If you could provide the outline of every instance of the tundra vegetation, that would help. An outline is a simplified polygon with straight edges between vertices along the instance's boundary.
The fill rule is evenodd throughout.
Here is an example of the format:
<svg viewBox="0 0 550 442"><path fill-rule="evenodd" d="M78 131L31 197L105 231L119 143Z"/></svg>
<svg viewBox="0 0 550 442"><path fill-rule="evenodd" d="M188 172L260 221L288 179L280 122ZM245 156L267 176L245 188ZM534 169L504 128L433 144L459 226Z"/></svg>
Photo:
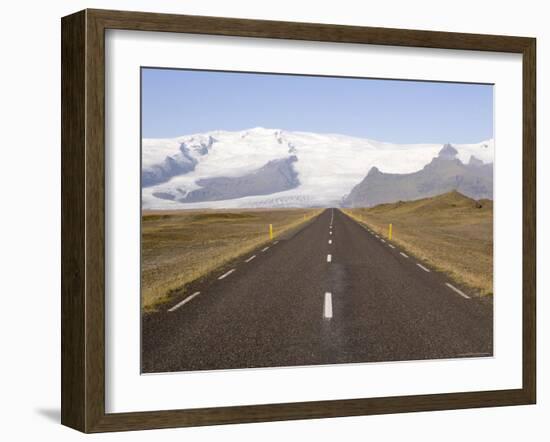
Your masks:
<svg viewBox="0 0 550 442"><path fill-rule="evenodd" d="M487 199L475 200L467 197L456 191L452 191L438 196L411 201L382 204L369 208L344 209L344 212L357 221L368 226L379 234L387 238L389 223L393 225L393 242L411 254L426 262L436 269L447 273L453 280L468 287L476 295L493 295L493 201Z"/></svg>
<svg viewBox="0 0 550 442"><path fill-rule="evenodd" d="M168 211L142 211L142 260L141 285L142 307L144 311L154 310L158 305L170 300L174 295L184 293L188 284L206 276L230 261L248 253L269 242L269 224L273 226L274 241L290 233L321 213L320 209L246 209L242 210L190 210Z"/></svg>

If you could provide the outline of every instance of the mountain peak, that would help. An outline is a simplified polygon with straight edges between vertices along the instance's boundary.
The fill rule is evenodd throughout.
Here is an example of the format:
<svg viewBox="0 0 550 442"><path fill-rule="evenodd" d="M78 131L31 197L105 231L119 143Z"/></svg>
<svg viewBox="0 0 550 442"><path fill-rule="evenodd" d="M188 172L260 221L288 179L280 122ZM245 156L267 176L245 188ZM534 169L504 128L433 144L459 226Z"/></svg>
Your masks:
<svg viewBox="0 0 550 442"><path fill-rule="evenodd" d="M369 171L367 175L367 176L378 175L376 174L381 174L381 171L377 168L379 167L373 166Z"/></svg>
<svg viewBox="0 0 550 442"><path fill-rule="evenodd" d="M442 159L449 160L455 159L458 154L458 152L450 143L446 143L441 150L438 155L438 158Z"/></svg>
<svg viewBox="0 0 550 442"><path fill-rule="evenodd" d="M470 158L468 165L473 166L482 166L484 165L483 161L479 159L473 155L471 155Z"/></svg>
<svg viewBox="0 0 550 442"><path fill-rule="evenodd" d="M261 126L257 126L257 127L250 128L246 130L245 131L245 132L252 133L259 133L272 132L276 131L276 129L266 128Z"/></svg>
<svg viewBox="0 0 550 442"><path fill-rule="evenodd" d="M493 176L492 169L472 166L482 162L473 156L469 165L463 164L458 158L458 151L451 144L446 144L436 157L421 170L404 174L384 173L375 167L371 167L366 177L354 187L344 200L343 205L349 207L371 207L377 205L433 197L443 193L447 194L447 199L457 199L461 200L467 197L475 199L487 198L492 199Z"/></svg>

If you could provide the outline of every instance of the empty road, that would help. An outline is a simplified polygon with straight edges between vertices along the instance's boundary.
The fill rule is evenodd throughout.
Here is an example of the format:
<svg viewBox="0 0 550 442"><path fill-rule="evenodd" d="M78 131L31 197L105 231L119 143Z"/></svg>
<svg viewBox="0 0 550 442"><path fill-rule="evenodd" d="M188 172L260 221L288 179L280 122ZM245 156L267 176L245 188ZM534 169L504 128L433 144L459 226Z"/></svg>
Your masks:
<svg viewBox="0 0 550 442"><path fill-rule="evenodd" d="M186 298L177 299L155 313L142 316L142 373L154 372L387 361L490 356L493 350L493 311L491 303L471 296L446 277L408 254L397 246L371 232L337 209L327 209L317 218L289 237L268 244L230 264L206 280L191 286Z"/></svg>

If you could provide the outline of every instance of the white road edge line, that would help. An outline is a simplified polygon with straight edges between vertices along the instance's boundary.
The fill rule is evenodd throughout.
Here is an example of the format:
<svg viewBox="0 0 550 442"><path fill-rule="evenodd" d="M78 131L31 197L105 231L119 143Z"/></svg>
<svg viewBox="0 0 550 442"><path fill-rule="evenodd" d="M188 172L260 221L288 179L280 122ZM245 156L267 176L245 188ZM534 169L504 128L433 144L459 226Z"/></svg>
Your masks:
<svg viewBox="0 0 550 442"><path fill-rule="evenodd" d="M330 238L328 241L328 244L332 244L332 240Z"/></svg>
<svg viewBox="0 0 550 442"><path fill-rule="evenodd" d="M385 243L386 241L383 239L381 239L381 242Z"/></svg>
<svg viewBox="0 0 550 442"><path fill-rule="evenodd" d="M246 264L247 263L253 260L256 256L257 255L254 255L245 260Z"/></svg>
<svg viewBox="0 0 550 442"><path fill-rule="evenodd" d="M274 245L275 245L280 241L276 240L278 241L274 241L273 244Z"/></svg>
<svg viewBox="0 0 550 442"><path fill-rule="evenodd" d="M329 264L332 260L332 256L333 255L329 254L327 256L327 262L329 262Z"/></svg>
<svg viewBox="0 0 550 442"><path fill-rule="evenodd" d="M236 270L237 269L232 269L230 270L224 274L219 277L218 280L221 280L228 276Z"/></svg>
<svg viewBox="0 0 550 442"><path fill-rule="evenodd" d="M426 272L430 272L430 270L421 264L419 263L417 263L418 268L419 267Z"/></svg>
<svg viewBox="0 0 550 442"><path fill-rule="evenodd" d="M400 253L403 257L408 258L408 255L404 254L406 253L401 252Z"/></svg>
<svg viewBox="0 0 550 442"><path fill-rule="evenodd" d="M168 310L168 312L172 312L176 310L185 304L190 301L195 297L200 294L200 291L197 291L174 306Z"/></svg>
<svg viewBox="0 0 550 442"><path fill-rule="evenodd" d="M390 248L395 249L395 246L391 244L388 244Z"/></svg>
<svg viewBox="0 0 550 442"><path fill-rule="evenodd" d="M324 303L324 311L323 315L325 319L330 319L333 317L332 302L332 294L329 292L325 292Z"/></svg>
<svg viewBox="0 0 550 442"><path fill-rule="evenodd" d="M269 246L264 248L260 251L264 252L268 250L269 248Z"/></svg>
<svg viewBox="0 0 550 442"><path fill-rule="evenodd" d="M467 299L470 299L470 297L462 292L462 291L458 289L449 283L446 283L446 285L461 296Z"/></svg>

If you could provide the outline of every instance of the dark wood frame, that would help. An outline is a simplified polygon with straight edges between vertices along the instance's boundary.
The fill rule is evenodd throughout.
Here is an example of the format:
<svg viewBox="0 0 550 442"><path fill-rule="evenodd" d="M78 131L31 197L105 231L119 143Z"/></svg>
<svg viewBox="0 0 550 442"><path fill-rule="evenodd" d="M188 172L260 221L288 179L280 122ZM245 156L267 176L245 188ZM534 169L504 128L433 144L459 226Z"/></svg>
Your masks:
<svg viewBox="0 0 550 442"><path fill-rule="evenodd" d="M86 10L62 18L62 369L62 423L84 432L98 432L345 416L529 404L534 404L536 399L536 80L536 40L532 38L332 25L100 10ZM517 53L523 56L523 385L520 389L308 402L109 414L105 413L105 318L104 314L105 186L105 85L104 81L105 29L153 31L316 41Z"/></svg>

